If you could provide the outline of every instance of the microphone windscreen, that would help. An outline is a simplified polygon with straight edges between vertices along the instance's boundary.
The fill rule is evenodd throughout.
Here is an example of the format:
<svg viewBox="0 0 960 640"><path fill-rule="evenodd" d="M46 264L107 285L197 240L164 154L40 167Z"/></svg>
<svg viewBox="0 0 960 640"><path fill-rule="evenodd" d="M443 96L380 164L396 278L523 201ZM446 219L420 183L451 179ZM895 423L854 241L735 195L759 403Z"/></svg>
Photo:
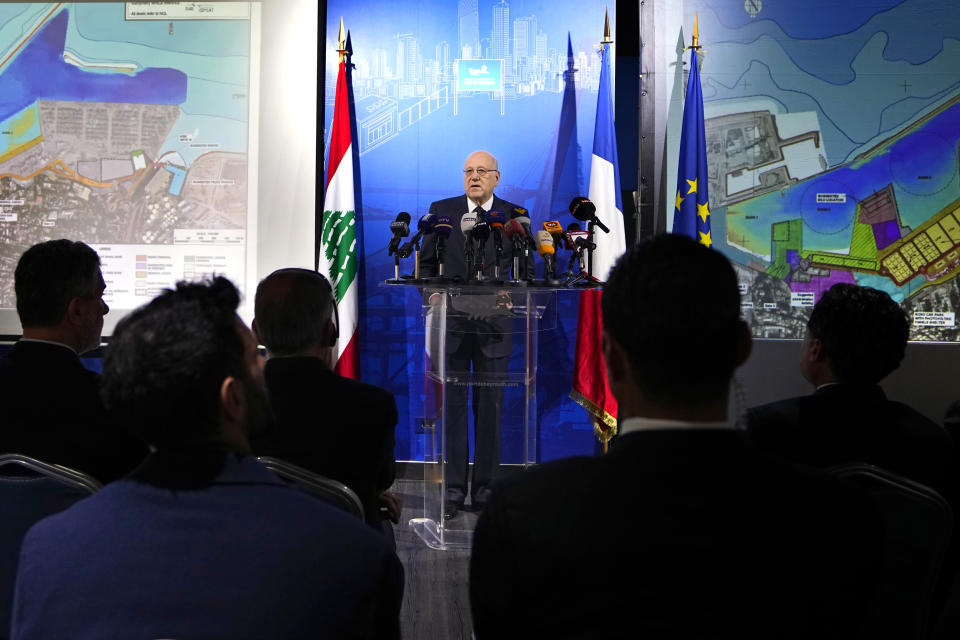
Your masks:
<svg viewBox="0 0 960 640"><path fill-rule="evenodd" d="M580 225L576 223L572 223L567 227L567 231L563 235L564 245L564 249L572 251L576 250L575 241L576 238L581 235L588 235L588 233L580 229Z"/></svg>
<svg viewBox="0 0 960 640"><path fill-rule="evenodd" d="M473 228L473 235L476 239L481 241L485 240L489 237L490 233L490 227L488 223L484 221L479 221Z"/></svg>
<svg viewBox="0 0 960 640"><path fill-rule="evenodd" d="M506 221L506 216L501 212L496 210L492 210L486 213L486 219L488 223L489 223L491 227L496 227L503 228L503 226Z"/></svg>
<svg viewBox="0 0 960 640"><path fill-rule="evenodd" d="M504 232L507 237L511 238L516 235L521 238L525 238L525 233L521 224L515 219L510 219L504 226Z"/></svg>
<svg viewBox="0 0 960 640"><path fill-rule="evenodd" d="M452 231L452 223L449 215L437 215L434 230L438 237L447 238L449 237Z"/></svg>
<svg viewBox="0 0 960 640"><path fill-rule="evenodd" d="M552 235L557 235L562 234L563 230L562 225L557 221L546 221L542 223L543 229Z"/></svg>
<svg viewBox="0 0 960 640"><path fill-rule="evenodd" d="M398 213L395 219L396 222L401 222L409 224L411 220L411 216L408 212L402 211Z"/></svg>
<svg viewBox="0 0 960 640"><path fill-rule="evenodd" d="M425 235L433 232L436 219L436 215L429 213L420 218L418 222L418 230Z"/></svg>
<svg viewBox="0 0 960 640"><path fill-rule="evenodd" d="M460 225L461 229L464 234L471 232L477 224L477 219L475 215L470 213L467 213L462 217Z"/></svg>
<svg viewBox="0 0 960 640"><path fill-rule="evenodd" d="M401 221L395 221L390 224L390 228L391 232L398 235L402 237L407 237L409 234L409 227L407 222Z"/></svg>
<svg viewBox="0 0 960 640"><path fill-rule="evenodd" d="M596 207L587 197L579 196L573 199L569 206L570 213L577 219L583 221L587 221L591 220L595 217Z"/></svg>
<svg viewBox="0 0 960 640"><path fill-rule="evenodd" d="M555 254L555 252L552 235L548 231L540 230L536 232L537 251L542 256Z"/></svg>

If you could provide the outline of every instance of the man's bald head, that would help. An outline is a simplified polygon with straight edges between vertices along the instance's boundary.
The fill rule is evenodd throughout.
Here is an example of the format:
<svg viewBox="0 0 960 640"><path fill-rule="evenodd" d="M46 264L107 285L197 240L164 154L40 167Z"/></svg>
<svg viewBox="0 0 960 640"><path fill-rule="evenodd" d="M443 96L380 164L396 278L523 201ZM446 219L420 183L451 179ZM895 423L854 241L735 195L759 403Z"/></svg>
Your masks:
<svg viewBox="0 0 960 640"><path fill-rule="evenodd" d="M469 155L464 164L464 188L467 196L474 204L481 205L488 201L493 194L493 190L499 182L500 175L496 158L487 151L478 150Z"/></svg>
<svg viewBox="0 0 960 640"><path fill-rule="evenodd" d="M260 282L256 291L254 329L259 340L272 356L304 355L329 346L331 333L335 329L331 320L334 304L332 288L324 276L308 269L284 268L273 272Z"/></svg>

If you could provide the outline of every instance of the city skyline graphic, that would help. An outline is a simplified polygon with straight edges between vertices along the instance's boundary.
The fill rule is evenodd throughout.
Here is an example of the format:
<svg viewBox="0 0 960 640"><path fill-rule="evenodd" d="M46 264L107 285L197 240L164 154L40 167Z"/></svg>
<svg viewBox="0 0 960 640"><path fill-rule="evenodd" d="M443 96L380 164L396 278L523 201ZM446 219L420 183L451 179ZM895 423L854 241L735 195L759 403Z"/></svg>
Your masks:
<svg viewBox="0 0 960 640"><path fill-rule="evenodd" d="M548 34L536 12L530 12L530 3L511 3L523 10L511 12L511 4L505 0L481 3L477 0L457 0L456 30L445 23L441 32L424 36L419 33L428 29L395 29L387 35L379 28L372 47L354 47L352 59L354 96L357 107L359 150L361 156L399 136L402 131L440 110L454 106L456 99L485 99L506 102L531 98L547 92L558 96L563 93L567 79L572 78L578 93L597 94L601 62L594 47L583 42L569 57L567 47L569 31ZM469 62L487 63L499 60L502 75L495 91L457 91L459 67L461 77L470 73ZM333 105L336 66L327 64L325 102L329 108ZM327 60L337 59L336 27L328 36ZM362 20L355 26L348 25L355 46L357 33L368 28ZM449 10L451 2L433 4ZM327 22L334 26L334 17L330 12ZM488 26L481 18L481 11L489 21Z"/></svg>

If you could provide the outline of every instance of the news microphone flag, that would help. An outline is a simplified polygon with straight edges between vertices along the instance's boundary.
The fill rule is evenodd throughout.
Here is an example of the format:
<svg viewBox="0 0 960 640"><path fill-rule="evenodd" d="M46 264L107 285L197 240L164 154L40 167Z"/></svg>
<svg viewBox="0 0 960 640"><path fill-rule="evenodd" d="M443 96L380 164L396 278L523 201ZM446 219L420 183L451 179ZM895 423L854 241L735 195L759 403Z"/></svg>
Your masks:
<svg viewBox="0 0 960 640"><path fill-rule="evenodd" d="M350 105L352 100L347 74L351 72L342 18L341 19L338 50L340 54L331 137L329 146L319 262L319 271L331 281L338 308L339 320L336 372L345 377L357 379L359 375L358 320L358 277L357 244L358 214L355 207L354 148L351 138Z"/></svg>
<svg viewBox="0 0 960 640"><path fill-rule="evenodd" d="M590 275L593 280L605 281L612 266L625 250L625 241L610 74L610 47L609 28L607 24L604 41L601 45L601 70L590 177L589 198L597 208L596 216L610 229L610 233L597 232L594 236L593 271ZM593 420L597 436L605 445L616 432L617 403L609 387L602 350L601 290L595 289L581 292L579 304L572 399L584 407Z"/></svg>
<svg viewBox="0 0 960 640"><path fill-rule="evenodd" d="M684 106L677 174L677 187L672 232L688 236L709 248L712 244L708 189L708 176L702 91L699 74L696 42L698 38L696 25L694 31L694 45L691 49L690 69Z"/></svg>

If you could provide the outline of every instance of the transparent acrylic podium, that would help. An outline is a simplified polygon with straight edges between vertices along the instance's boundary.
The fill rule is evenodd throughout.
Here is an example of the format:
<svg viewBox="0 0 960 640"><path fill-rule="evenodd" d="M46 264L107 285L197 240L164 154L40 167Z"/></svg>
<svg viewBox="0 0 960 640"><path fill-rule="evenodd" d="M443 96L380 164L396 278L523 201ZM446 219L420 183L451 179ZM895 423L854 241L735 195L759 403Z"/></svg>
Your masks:
<svg viewBox="0 0 960 640"><path fill-rule="evenodd" d="M471 390L480 387L503 387L504 395L500 420L501 442L500 464L532 465L537 462L536 384L538 332L556 328L556 290L549 287L473 284L421 284L413 287L422 298L421 315L424 325L423 392L425 397L422 424L423 450L423 516L409 520L409 525L429 547L442 550L469 548L478 514L469 507L448 520L444 514L448 467L447 448L448 396L453 386L466 386L470 404L476 399ZM450 362L447 351L463 341L465 333L484 334L474 339L482 343L509 341L509 346L499 346L509 352L506 371L499 374L459 370ZM467 417L472 442L474 413L471 409Z"/></svg>

